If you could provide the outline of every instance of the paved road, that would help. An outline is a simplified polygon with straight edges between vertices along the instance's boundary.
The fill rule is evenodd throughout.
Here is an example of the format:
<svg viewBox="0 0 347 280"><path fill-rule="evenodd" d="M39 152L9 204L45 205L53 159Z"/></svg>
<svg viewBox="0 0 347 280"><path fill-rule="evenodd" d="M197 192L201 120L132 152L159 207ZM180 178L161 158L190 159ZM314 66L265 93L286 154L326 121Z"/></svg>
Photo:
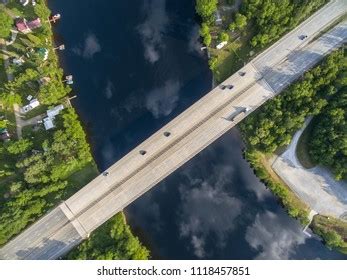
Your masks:
<svg viewBox="0 0 347 280"><path fill-rule="evenodd" d="M65 216L56 223L56 227L52 230L50 222L43 222L53 219L57 214L53 211L40 221L13 240L0 250L0 258L9 259L44 259L56 258L66 252L83 239L91 232L111 217L158 183L234 126L244 117L270 99L307 70L322 59L329 52L347 40L347 22L340 23L323 36L315 40L308 37L304 43L298 36L305 30L306 34L316 37L319 32L324 29L347 11L347 0L337 0L328 5L294 31L288 34L279 42L259 56L225 81L223 85L234 85L232 89L223 90L218 86L108 169L109 176L100 175L56 209L59 213L63 212ZM246 108L252 109L242 117L238 114ZM294 47L294 54L285 50L289 46ZM37 237L26 241L26 236L34 236L35 233ZM235 116L239 116L235 122L231 121ZM139 151L146 151L146 155L141 155ZM166 132L171 134L165 137Z"/></svg>

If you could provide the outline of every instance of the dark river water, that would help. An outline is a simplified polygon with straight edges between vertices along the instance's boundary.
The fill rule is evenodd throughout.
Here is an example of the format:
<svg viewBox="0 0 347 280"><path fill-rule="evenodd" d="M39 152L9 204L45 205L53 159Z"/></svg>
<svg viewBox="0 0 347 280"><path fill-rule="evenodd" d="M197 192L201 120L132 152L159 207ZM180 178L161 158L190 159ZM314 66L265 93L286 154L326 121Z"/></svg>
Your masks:
<svg viewBox="0 0 347 280"><path fill-rule="evenodd" d="M100 170L105 169L209 91L212 86L212 77L208 69L206 57L199 51L197 19L194 12L194 0L49 0L49 4L54 13L62 13L62 18L55 28L56 41L66 44L66 49L61 55L61 62L67 74L73 74L75 83L73 89L77 97L72 101L88 132L94 156ZM235 128L127 208L125 212L134 231L151 250L153 258L168 259L328 259L347 258L326 248L318 240L304 236L298 223L287 216L274 197L258 180L242 157L243 144Z"/></svg>

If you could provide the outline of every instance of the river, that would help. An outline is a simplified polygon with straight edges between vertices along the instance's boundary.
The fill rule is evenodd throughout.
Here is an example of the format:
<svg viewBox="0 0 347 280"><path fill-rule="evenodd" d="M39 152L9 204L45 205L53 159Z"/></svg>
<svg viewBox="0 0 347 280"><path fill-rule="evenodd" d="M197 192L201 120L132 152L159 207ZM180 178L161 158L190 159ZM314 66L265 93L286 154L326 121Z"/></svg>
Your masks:
<svg viewBox="0 0 347 280"><path fill-rule="evenodd" d="M212 86L212 77L208 67L206 57L200 50L197 20L194 9L194 0L73 0L48 0L49 5L53 12L62 14L62 19L54 28L57 43L64 43L66 47L60 58L66 74L74 74L73 90L77 97L72 101L80 116L88 133L94 157L101 171L118 160L163 125L168 122L210 90ZM278 204L275 198L254 175L248 164L242 157L243 144L237 130L233 129L142 197L125 209L129 224L145 245L149 247L154 259L347 259L347 257L329 250L318 240L304 235L297 221L290 218Z"/></svg>

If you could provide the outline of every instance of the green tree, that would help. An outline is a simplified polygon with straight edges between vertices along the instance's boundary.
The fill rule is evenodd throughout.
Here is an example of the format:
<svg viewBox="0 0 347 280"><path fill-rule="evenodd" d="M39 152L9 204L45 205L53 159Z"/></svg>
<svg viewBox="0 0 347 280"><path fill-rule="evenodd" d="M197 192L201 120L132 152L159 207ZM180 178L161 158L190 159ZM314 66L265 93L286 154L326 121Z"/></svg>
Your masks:
<svg viewBox="0 0 347 280"><path fill-rule="evenodd" d="M264 152L269 153L274 152L277 148L288 144L296 131L303 126L306 117L311 116L318 115L327 104L327 98L335 94L335 90L331 91L330 86L337 80L339 71L345 67L343 62L344 52L339 50L330 55L321 65L316 67L304 76L303 80L291 86L280 95L269 101L259 110L245 119L240 125L243 132L247 135L247 139L250 145ZM344 99L340 97L340 105ZM342 142L337 145L343 147ZM339 139L344 139L340 135ZM329 139L329 137L324 138Z"/></svg>
<svg viewBox="0 0 347 280"><path fill-rule="evenodd" d="M219 36L219 41L224 42L224 41L228 42L229 40L229 35L225 32L221 32Z"/></svg>
<svg viewBox="0 0 347 280"><path fill-rule="evenodd" d="M247 23L247 17L239 13L237 13L235 17L235 27L240 30L242 30L246 27Z"/></svg>
<svg viewBox="0 0 347 280"><path fill-rule="evenodd" d="M283 34L294 27L328 1L324 0L304 0L302 1L286 0L277 1L273 0L244 0L242 6L242 13L248 21L252 21L252 26L254 26L255 34L251 41L251 45L254 47L263 47L276 40ZM241 26L245 24L245 18L239 17Z"/></svg>
<svg viewBox="0 0 347 280"><path fill-rule="evenodd" d="M0 120L0 129L5 128L6 128L6 127L8 123L8 121L6 120Z"/></svg>
<svg viewBox="0 0 347 280"><path fill-rule="evenodd" d="M5 12L4 8L0 8L0 38L6 38L12 33L10 32L13 24L13 21L11 17Z"/></svg>
<svg viewBox="0 0 347 280"><path fill-rule="evenodd" d="M324 240L329 248L338 248L343 246L344 242L341 236L334 231L327 231L324 236Z"/></svg>
<svg viewBox="0 0 347 280"><path fill-rule="evenodd" d="M16 155L21 154L29 150L33 145L33 144L30 140L26 139L20 139L20 140L12 142L7 146L7 151L11 154L12 154Z"/></svg>
<svg viewBox="0 0 347 280"><path fill-rule="evenodd" d="M218 58L216 57L212 57L209 61L209 67L212 71L216 71L218 64Z"/></svg>
<svg viewBox="0 0 347 280"><path fill-rule="evenodd" d="M217 6L218 0L197 0L196 3L196 10L197 12L205 22L211 22L213 18L213 16L217 9Z"/></svg>
<svg viewBox="0 0 347 280"><path fill-rule="evenodd" d="M336 94L329 104L321 113L313 123L313 127L312 128L308 146L309 148L309 154L316 163L330 167L335 175L336 179L342 179L347 176L347 93L346 89L342 88Z"/></svg>
<svg viewBox="0 0 347 280"><path fill-rule="evenodd" d="M204 45L209 46L210 46L212 39L211 34L210 36L210 31L209 26L205 23L203 23L200 29L200 35L203 39L203 41Z"/></svg>
<svg viewBox="0 0 347 280"><path fill-rule="evenodd" d="M104 225L95 231L88 240L85 241L67 255L67 259L98 260L118 260L122 259L131 260L146 260L149 256L149 252L131 232L130 228L126 223L125 218L123 213L118 213Z"/></svg>
<svg viewBox="0 0 347 280"><path fill-rule="evenodd" d="M48 105L57 103L60 99L67 95L71 90L71 88L67 86L63 86L65 85L60 81L62 80L51 80L48 84L40 86L38 98L44 104Z"/></svg>

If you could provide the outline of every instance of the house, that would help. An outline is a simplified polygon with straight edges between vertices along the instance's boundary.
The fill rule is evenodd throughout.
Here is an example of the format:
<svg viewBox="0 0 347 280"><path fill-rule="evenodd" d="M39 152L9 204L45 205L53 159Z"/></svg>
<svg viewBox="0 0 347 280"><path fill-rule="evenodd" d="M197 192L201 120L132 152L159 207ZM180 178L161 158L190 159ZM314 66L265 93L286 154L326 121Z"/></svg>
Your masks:
<svg viewBox="0 0 347 280"><path fill-rule="evenodd" d="M43 123L46 130L47 130L51 129L55 127L54 122L53 122L55 118L64 108L65 107L61 104L59 105L54 107L54 108L47 110L47 117L43 119Z"/></svg>
<svg viewBox="0 0 347 280"><path fill-rule="evenodd" d="M40 104L40 102L36 99L32 99L29 104L24 106L21 108L21 112L25 114L26 113L39 106Z"/></svg>
<svg viewBox="0 0 347 280"><path fill-rule="evenodd" d="M54 107L54 108L47 110L47 115L48 117L53 119L56 116L64 109L64 107L61 103L60 105Z"/></svg>
<svg viewBox="0 0 347 280"><path fill-rule="evenodd" d="M25 34L32 32L32 30L33 30L42 26L42 24L40 18L37 18L31 21L27 21L26 19L18 19L16 23L17 30Z"/></svg>
<svg viewBox="0 0 347 280"><path fill-rule="evenodd" d="M47 117L43 119L43 123L46 130L49 130L55 127L54 122L53 124L53 119L52 119L48 117Z"/></svg>

